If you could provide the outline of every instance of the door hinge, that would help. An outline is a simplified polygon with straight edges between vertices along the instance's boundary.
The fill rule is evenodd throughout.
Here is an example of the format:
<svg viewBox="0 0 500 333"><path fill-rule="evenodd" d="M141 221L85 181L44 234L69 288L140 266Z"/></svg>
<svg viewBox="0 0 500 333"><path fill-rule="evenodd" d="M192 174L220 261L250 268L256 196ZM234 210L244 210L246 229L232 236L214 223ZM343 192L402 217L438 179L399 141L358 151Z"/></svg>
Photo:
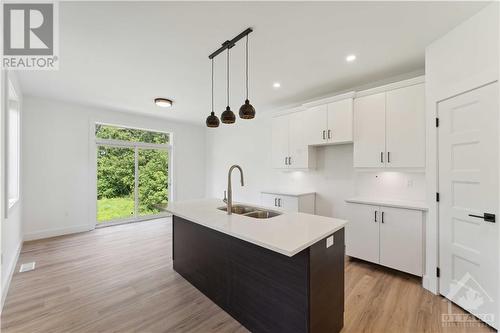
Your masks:
<svg viewBox="0 0 500 333"><path fill-rule="evenodd" d="M435 126L438 127L439 127L439 118L436 117L435 120Z"/></svg>
<svg viewBox="0 0 500 333"><path fill-rule="evenodd" d="M436 269L436 277L438 277L439 279L440 275L440 269L438 266Z"/></svg>
<svg viewBox="0 0 500 333"><path fill-rule="evenodd" d="M439 202L440 200L440 196L439 192L436 192L436 202Z"/></svg>

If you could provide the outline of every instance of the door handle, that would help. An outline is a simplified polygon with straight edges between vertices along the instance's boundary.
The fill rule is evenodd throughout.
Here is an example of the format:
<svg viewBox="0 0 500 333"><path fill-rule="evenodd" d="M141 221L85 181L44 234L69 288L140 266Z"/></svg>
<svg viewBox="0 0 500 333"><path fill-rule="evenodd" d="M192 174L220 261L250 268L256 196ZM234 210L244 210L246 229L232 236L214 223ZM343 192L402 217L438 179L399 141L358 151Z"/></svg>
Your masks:
<svg viewBox="0 0 500 333"><path fill-rule="evenodd" d="M382 151L380 154L380 159L381 163L384 163L383 156L384 153Z"/></svg>
<svg viewBox="0 0 500 333"><path fill-rule="evenodd" d="M377 211L374 211L374 222L377 222Z"/></svg>
<svg viewBox="0 0 500 333"><path fill-rule="evenodd" d="M331 131L332 130L328 129L328 139L331 139Z"/></svg>
<svg viewBox="0 0 500 333"><path fill-rule="evenodd" d="M471 214L468 215L471 217L482 218L484 221L494 223L496 222L496 218L495 214L488 213L484 213L484 215L483 216Z"/></svg>
<svg viewBox="0 0 500 333"><path fill-rule="evenodd" d="M323 140L327 139L326 138L326 132L324 129L322 133Z"/></svg>

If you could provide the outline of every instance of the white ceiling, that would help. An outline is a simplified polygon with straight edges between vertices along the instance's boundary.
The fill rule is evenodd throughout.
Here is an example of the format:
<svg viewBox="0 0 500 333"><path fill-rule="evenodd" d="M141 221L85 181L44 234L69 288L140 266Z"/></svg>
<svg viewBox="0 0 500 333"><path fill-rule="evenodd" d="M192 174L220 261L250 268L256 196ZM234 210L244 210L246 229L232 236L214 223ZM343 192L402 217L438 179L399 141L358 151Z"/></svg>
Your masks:
<svg viewBox="0 0 500 333"><path fill-rule="evenodd" d="M22 90L26 95L37 95L131 112L141 112L189 122L203 123L210 110L210 63L208 57L224 40L230 39L249 26L255 29L250 36L250 99L258 113L322 96L352 87L424 68L424 47L482 8L486 3L470 2L423 2L323 2L315 3L293 2L180 2L66 2L60 3L60 69L56 71L27 71L19 73ZM244 100L244 42L240 42L231 51L231 107L236 112ZM220 114L225 107L225 54L216 57L216 113ZM174 99L174 108L161 110L151 101L158 96ZM358 59L352 64L345 63L345 55L355 53ZM273 89L272 84L276 81L281 82L281 89Z"/></svg>

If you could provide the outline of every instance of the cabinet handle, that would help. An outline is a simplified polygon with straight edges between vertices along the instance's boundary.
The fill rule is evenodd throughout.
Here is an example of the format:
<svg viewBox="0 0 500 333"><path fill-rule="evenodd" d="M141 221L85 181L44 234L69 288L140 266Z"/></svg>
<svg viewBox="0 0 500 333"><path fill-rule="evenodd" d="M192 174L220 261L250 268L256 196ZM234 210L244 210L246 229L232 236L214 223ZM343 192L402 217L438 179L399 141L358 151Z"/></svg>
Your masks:
<svg viewBox="0 0 500 333"><path fill-rule="evenodd" d="M375 211L374 214L374 222L377 222L377 211Z"/></svg>
<svg viewBox="0 0 500 333"><path fill-rule="evenodd" d="M382 210L381 215L381 223L385 223L384 220L384 213Z"/></svg>
<svg viewBox="0 0 500 333"><path fill-rule="evenodd" d="M327 131L323 130L322 134L324 134L322 136L324 141L326 138L326 132Z"/></svg>
<svg viewBox="0 0 500 333"><path fill-rule="evenodd" d="M277 207L277 198L275 198L274 203L275 203L275 207Z"/></svg>
<svg viewBox="0 0 500 333"><path fill-rule="evenodd" d="M380 154L381 163L384 163L383 156L384 153L382 151Z"/></svg>
<svg viewBox="0 0 500 333"><path fill-rule="evenodd" d="M281 198L278 198L278 207L281 207Z"/></svg>
<svg viewBox="0 0 500 333"><path fill-rule="evenodd" d="M288 165L289 165L293 164L291 162L291 157L288 157Z"/></svg>
<svg viewBox="0 0 500 333"><path fill-rule="evenodd" d="M285 157L285 165L289 165L287 163L287 157Z"/></svg>
<svg viewBox="0 0 500 333"><path fill-rule="evenodd" d="M390 152L387 152L387 163L390 163Z"/></svg>
<svg viewBox="0 0 500 333"><path fill-rule="evenodd" d="M328 129L328 139L331 139L331 131L332 130Z"/></svg>

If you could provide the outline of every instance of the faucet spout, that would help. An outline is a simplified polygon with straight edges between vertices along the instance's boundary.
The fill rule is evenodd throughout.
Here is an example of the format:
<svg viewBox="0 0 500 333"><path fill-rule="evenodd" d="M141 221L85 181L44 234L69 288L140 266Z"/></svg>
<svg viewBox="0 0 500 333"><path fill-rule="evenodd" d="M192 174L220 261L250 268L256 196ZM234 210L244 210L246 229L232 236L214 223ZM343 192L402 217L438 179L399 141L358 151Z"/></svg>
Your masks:
<svg viewBox="0 0 500 333"><path fill-rule="evenodd" d="M227 196L227 200L224 201L227 203L227 214L230 215L232 214L232 187L231 176L232 172L235 168L239 170L240 174L240 178L241 186L244 186L244 179L243 172L242 168L238 165L233 165L229 168L228 175L228 181Z"/></svg>

